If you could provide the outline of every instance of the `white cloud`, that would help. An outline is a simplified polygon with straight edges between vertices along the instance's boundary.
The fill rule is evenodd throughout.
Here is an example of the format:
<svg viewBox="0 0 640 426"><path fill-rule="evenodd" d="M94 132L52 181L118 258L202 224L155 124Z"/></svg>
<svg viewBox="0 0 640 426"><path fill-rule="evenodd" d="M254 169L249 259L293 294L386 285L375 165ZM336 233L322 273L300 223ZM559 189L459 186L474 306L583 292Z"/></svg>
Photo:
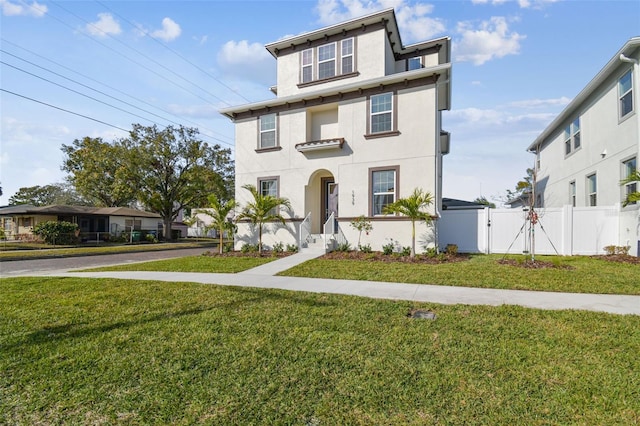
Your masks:
<svg viewBox="0 0 640 426"><path fill-rule="evenodd" d="M111 14L107 13L98 13L98 21L91 23L87 24L85 28L88 33L95 36L101 37L105 37L109 35L119 35L122 31L119 23L115 20Z"/></svg>
<svg viewBox="0 0 640 426"><path fill-rule="evenodd" d="M520 8L532 8L539 9L543 7L547 4L554 3L561 0L516 0ZM482 4L501 5L505 3L510 0L470 0L474 4Z"/></svg>
<svg viewBox="0 0 640 426"><path fill-rule="evenodd" d="M181 33L181 26L170 18L166 17L162 21L162 28L154 31L149 34L153 37L158 38L167 42L172 41L179 37Z"/></svg>
<svg viewBox="0 0 640 426"><path fill-rule="evenodd" d="M561 98L545 99L534 99L519 101L511 102L509 105L513 107L524 108L535 108L551 106L565 106L571 102L571 99L566 97L559 97Z"/></svg>
<svg viewBox="0 0 640 426"><path fill-rule="evenodd" d="M232 40L225 43L222 47L217 56L217 60L220 67L227 73L230 78L244 78L265 84L270 85L274 84L276 79L275 71L276 69L276 63L268 52L261 43L256 42L252 43L246 40L236 41Z"/></svg>
<svg viewBox="0 0 640 426"><path fill-rule="evenodd" d="M200 37L195 36L191 37L200 45L203 45L208 41L208 37L209 36L205 35Z"/></svg>
<svg viewBox="0 0 640 426"><path fill-rule="evenodd" d="M425 3L417 3L410 5L406 0L375 0L371 1L355 0L319 0L316 7L316 11L319 16L319 22L324 25L329 25L344 21L393 7L395 11L401 35L404 42L413 42L424 41L444 32L446 28L442 20L428 16L434 9L433 5Z"/></svg>
<svg viewBox="0 0 640 426"><path fill-rule="evenodd" d="M31 2L31 4L27 4L26 2L21 2L22 4L17 3L13 3L8 0L0 0L0 7L2 8L2 12L4 16L24 16L41 17L48 12L48 8L46 5L40 4L35 1Z"/></svg>
<svg viewBox="0 0 640 426"><path fill-rule="evenodd" d="M491 17L490 21L482 21L476 29L471 22L462 22L458 23L456 31L461 36L454 44L454 56L457 61L470 61L477 65L481 65L490 60L503 57L507 55L518 54L520 49L520 43L526 36L510 31L506 18L502 17Z"/></svg>

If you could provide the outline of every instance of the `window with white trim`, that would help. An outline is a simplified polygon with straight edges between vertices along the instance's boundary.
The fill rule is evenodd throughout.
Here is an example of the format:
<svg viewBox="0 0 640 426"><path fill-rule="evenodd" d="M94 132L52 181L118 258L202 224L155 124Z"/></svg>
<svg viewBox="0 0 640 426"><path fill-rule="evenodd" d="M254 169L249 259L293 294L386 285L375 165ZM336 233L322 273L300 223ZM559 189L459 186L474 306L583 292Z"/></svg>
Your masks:
<svg viewBox="0 0 640 426"><path fill-rule="evenodd" d="M581 144L580 121L579 116L569 125L565 128L564 135L565 143L564 141L565 151L565 155L569 155L572 152L580 148Z"/></svg>
<svg viewBox="0 0 640 426"><path fill-rule="evenodd" d="M422 63L422 57L418 56L419 57L413 57L408 59L407 62L407 70L409 71L423 68Z"/></svg>
<svg viewBox="0 0 640 426"><path fill-rule="evenodd" d="M350 73L354 71L354 60L353 62L354 51L353 47L354 43L354 38L350 38L341 41L341 74L346 74Z"/></svg>
<svg viewBox="0 0 640 426"><path fill-rule="evenodd" d="M302 70L301 81L304 83L313 81L313 53L314 49L307 49L302 52Z"/></svg>
<svg viewBox="0 0 640 426"><path fill-rule="evenodd" d="M597 177L595 173L587 176L587 197L589 206L597 206Z"/></svg>
<svg viewBox="0 0 640 426"><path fill-rule="evenodd" d="M371 196L371 215L382 215L384 207L396 201L397 177L398 171L396 167L392 169L373 169L370 176Z"/></svg>
<svg viewBox="0 0 640 426"><path fill-rule="evenodd" d="M637 168L637 161L635 157L628 160L622 162L622 179L626 179L633 175ZM633 193L638 192L637 182L626 183L623 187L623 200L625 200L629 195ZM628 204L636 204L636 202L632 202Z"/></svg>
<svg viewBox="0 0 640 426"><path fill-rule="evenodd" d="M318 79L323 79L333 77L336 75L336 43L330 43L318 47Z"/></svg>
<svg viewBox="0 0 640 426"><path fill-rule="evenodd" d="M569 183L569 202L572 207L576 207L576 183L577 182L573 181Z"/></svg>
<svg viewBox="0 0 640 426"><path fill-rule="evenodd" d="M258 190L260 195L265 196L279 197L279 177L266 177L264 178L258 178ZM269 211L270 214L278 214L278 210L279 209L275 208Z"/></svg>
<svg viewBox="0 0 640 426"><path fill-rule="evenodd" d="M277 146L277 115L275 113L264 115L259 117L259 148L262 149L268 148L272 148Z"/></svg>
<svg viewBox="0 0 640 426"><path fill-rule="evenodd" d="M630 70L622 76L619 80L618 84L619 98L619 106L620 118L623 118L632 112L634 108L633 101L633 86L632 71Z"/></svg>
<svg viewBox="0 0 640 426"><path fill-rule="evenodd" d="M393 93L390 92L378 95L372 95L370 98L370 134L393 131Z"/></svg>

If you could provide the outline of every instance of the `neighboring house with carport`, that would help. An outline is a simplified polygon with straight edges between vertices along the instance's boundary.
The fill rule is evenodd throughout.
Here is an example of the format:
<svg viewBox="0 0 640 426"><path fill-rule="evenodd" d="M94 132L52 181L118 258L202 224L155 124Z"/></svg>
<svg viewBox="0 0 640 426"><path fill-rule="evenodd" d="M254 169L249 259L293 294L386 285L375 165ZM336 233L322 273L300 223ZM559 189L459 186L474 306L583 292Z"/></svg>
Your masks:
<svg viewBox="0 0 640 426"><path fill-rule="evenodd" d="M622 208L622 203L628 194L640 190L635 182L620 186L621 181L637 169L640 155L640 37L634 37L627 41L588 84L529 146L528 150L536 155L536 166L535 205L538 210L566 206L571 209L612 207L618 217L619 235L614 236L620 245L629 245L640 252L640 207L637 203Z"/></svg>
<svg viewBox="0 0 640 426"><path fill-rule="evenodd" d="M389 237L409 245L411 226L406 217L383 215L383 208L400 198L408 197L416 187L431 193L435 200L430 212L437 217L442 206L442 157L449 152L449 135L441 127L441 111L450 109L451 91L450 39L446 37L408 45L402 43L393 8L268 44L266 48L277 61L277 86L271 89L277 96L271 100L222 109L222 113L235 123L236 200L243 206L252 198L242 185L255 185L262 194L288 198L292 211L282 213L290 218L285 225L269 224L263 239L268 246L278 242L306 245L317 233L334 240L358 241L357 232L348 224L362 214L373 223L373 230L364 242L379 251ZM246 222L239 222L235 248L257 241L257 230ZM422 223L417 231L421 234L432 232Z"/></svg>
<svg viewBox="0 0 640 426"><path fill-rule="evenodd" d="M107 239L106 235L119 236L122 232L139 231L144 231L156 233L162 230L162 220L158 214L124 207L98 207L55 205L44 206L22 205L0 207L0 220L7 239L28 239L33 238L33 228L40 223L50 221L63 221L77 224L79 228L81 237L89 239Z"/></svg>

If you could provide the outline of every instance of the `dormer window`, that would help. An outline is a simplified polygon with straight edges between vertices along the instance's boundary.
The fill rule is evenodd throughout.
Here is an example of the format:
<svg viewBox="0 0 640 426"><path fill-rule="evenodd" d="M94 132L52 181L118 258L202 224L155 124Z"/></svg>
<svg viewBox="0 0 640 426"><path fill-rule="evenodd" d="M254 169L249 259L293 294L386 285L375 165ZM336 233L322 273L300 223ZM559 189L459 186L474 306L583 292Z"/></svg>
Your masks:
<svg viewBox="0 0 640 426"><path fill-rule="evenodd" d="M301 84L312 83L318 81L344 77L355 74L355 39L352 37L339 41L325 44L303 50L300 57L301 70L300 77Z"/></svg>
<svg viewBox="0 0 640 426"><path fill-rule="evenodd" d="M409 71L423 68L422 63L422 57L418 56L418 57L409 58L407 61L407 70Z"/></svg>

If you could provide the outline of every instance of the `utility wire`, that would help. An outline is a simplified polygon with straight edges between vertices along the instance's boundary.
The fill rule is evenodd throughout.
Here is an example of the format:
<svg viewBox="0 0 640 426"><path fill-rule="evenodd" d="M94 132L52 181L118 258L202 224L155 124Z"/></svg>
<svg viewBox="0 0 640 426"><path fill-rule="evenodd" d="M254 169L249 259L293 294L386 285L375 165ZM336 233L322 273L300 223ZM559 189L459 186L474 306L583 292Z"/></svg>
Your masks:
<svg viewBox="0 0 640 426"><path fill-rule="evenodd" d="M89 76L46 57L19 45L4 38L0 37L1 41L22 50L56 65L64 69L87 79L101 85L129 98L146 105L173 116L181 120L192 124L203 130L206 130L212 134L216 134L224 138L228 137L209 128L203 126L199 123L193 121L187 118L179 116L172 112L159 107L114 87L99 81ZM15 55L7 52L10 55L40 68L40 66ZM144 111L144 109L136 107L137 108ZM227 144L229 142L220 141ZM56 73L47 69L49 72ZM211 138L218 140L217 138L213 137ZM63 76L63 78L69 79L68 78Z"/></svg>
<svg viewBox="0 0 640 426"><path fill-rule="evenodd" d="M110 38L119 43L128 49L133 51L138 54L182 80L194 86L203 92L223 103L228 106L230 104L221 98L189 80L167 67L163 64L145 54L139 50L132 47L128 44L109 34L104 33ZM51 1L51 3L64 10L68 13L76 17L76 18L98 30L101 31L98 27L66 8L59 4L55 1Z"/></svg>
<svg viewBox="0 0 640 426"><path fill-rule="evenodd" d="M117 16L124 21L128 23L133 27L141 31L144 35L149 37L197 69L214 80L227 89L234 93L247 102L252 102L236 90L229 86L221 80L191 61L180 53L155 37L147 31L142 29L141 27L137 26L126 18L116 12L105 4L97 0L95 2L108 10Z"/></svg>
<svg viewBox="0 0 640 426"><path fill-rule="evenodd" d="M112 127L123 131L128 133L128 130L106 122L78 113L41 101L20 94L1 88L0 87L0 91L4 92L26 99L49 107L69 113L78 116Z"/></svg>

